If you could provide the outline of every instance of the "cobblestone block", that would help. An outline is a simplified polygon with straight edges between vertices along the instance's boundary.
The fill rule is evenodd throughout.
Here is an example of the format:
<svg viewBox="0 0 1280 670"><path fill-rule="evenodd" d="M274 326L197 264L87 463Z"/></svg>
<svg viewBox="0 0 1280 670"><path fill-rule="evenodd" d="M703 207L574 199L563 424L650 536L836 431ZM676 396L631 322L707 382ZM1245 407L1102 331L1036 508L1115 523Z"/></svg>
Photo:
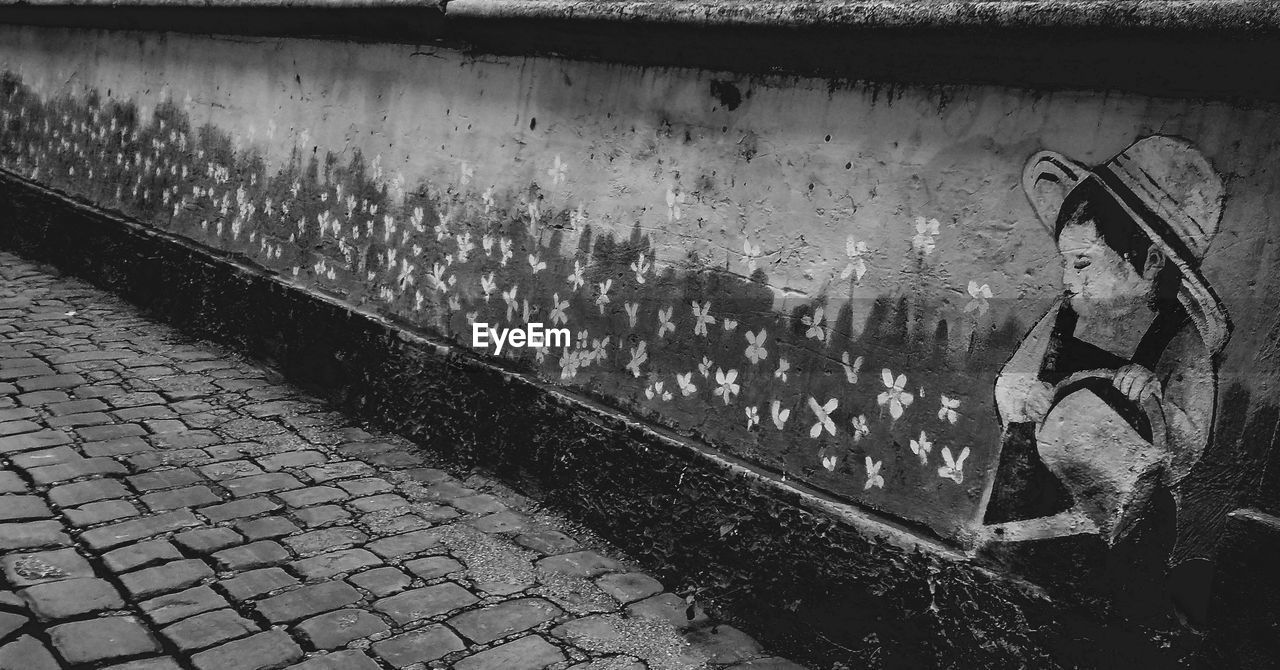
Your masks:
<svg viewBox="0 0 1280 670"><path fill-rule="evenodd" d="M159 651L159 646L144 626L134 617L104 617L85 621L73 622L54 626L49 629L50 638L54 646L65 660L74 664L99 662Z"/></svg>
<svg viewBox="0 0 1280 670"><path fill-rule="evenodd" d="M133 661L118 665L113 665L102 670L183 670L175 659L168 657L157 657Z"/></svg>
<svg viewBox="0 0 1280 670"><path fill-rule="evenodd" d="M707 615L699 608L695 608L695 615L693 619L689 619L687 613L689 605L680 597L670 593L662 593L626 606L626 613L630 616L663 619L677 629L702 624L708 620Z"/></svg>
<svg viewBox="0 0 1280 670"><path fill-rule="evenodd" d="M7 436L33 432L40 430L43 427L39 424L26 420L19 420L15 421L10 421L0 422L0 436Z"/></svg>
<svg viewBox="0 0 1280 670"><path fill-rule="evenodd" d="M453 664L453 670L539 670L548 666L565 660L563 653L556 647L538 635L530 635L461 659Z"/></svg>
<svg viewBox="0 0 1280 670"><path fill-rule="evenodd" d="M81 455L71 447L66 445L56 447L25 452L12 456L10 460L13 465L24 470L49 465L59 464L82 459Z"/></svg>
<svg viewBox="0 0 1280 670"><path fill-rule="evenodd" d="M575 553L552 556L537 561L535 565L541 570L549 572L555 572L577 577L589 578L598 576L607 572L618 572L626 570L626 566L618 561L603 556L593 551L581 551Z"/></svg>
<svg viewBox="0 0 1280 670"><path fill-rule="evenodd" d="M214 574L212 569L202 561L195 559L184 559L124 574L120 578L122 585L134 598L144 598L189 587Z"/></svg>
<svg viewBox="0 0 1280 670"><path fill-rule="evenodd" d="M0 647L0 668L7 670L61 670L61 666L55 659L49 650L38 641L30 636L24 635L16 640Z"/></svg>
<svg viewBox="0 0 1280 670"><path fill-rule="evenodd" d="M42 498L37 496L21 495L1 495L0 500L0 521L16 521L38 519L46 519L52 517L52 513Z"/></svg>
<svg viewBox="0 0 1280 670"><path fill-rule="evenodd" d="M319 555L291 563L290 567L295 574L299 574L308 579L322 579L331 577L338 574L351 572L363 568L381 564L382 560L368 551L361 549L349 549Z"/></svg>
<svg viewBox="0 0 1280 670"><path fill-rule="evenodd" d="M259 458L257 462L265 471L276 471L288 468L300 468L324 463L327 459L323 453L315 451L299 451L272 455Z"/></svg>
<svg viewBox="0 0 1280 670"><path fill-rule="evenodd" d="M369 570L352 576L347 579L349 583L368 591L376 597L388 596L406 590L413 579L397 568L388 566Z"/></svg>
<svg viewBox="0 0 1280 670"><path fill-rule="evenodd" d="M198 473L189 468L177 468L173 469L150 472L132 476L127 478L131 485L139 491L144 492L182 487L201 482L202 478Z"/></svg>
<svg viewBox="0 0 1280 670"><path fill-rule="evenodd" d="M14 472L6 470L0 470L0 494L5 494L22 493L28 490L25 482Z"/></svg>
<svg viewBox="0 0 1280 670"><path fill-rule="evenodd" d="M348 547L364 543L369 538L366 534L356 529L347 527L322 529L286 538L282 541L300 555L309 555L324 551Z"/></svg>
<svg viewBox="0 0 1280 670"><path fill-rule="evenodd" d="M263 474L263 470L255 463L244 460L229 460L202 466L198 470L211 480L218 481L254 475Z"/></svg>
<svg viewBox="0 0 1280 670"><path fill-rule="evenodd" d="M241 601L256 597L278 589L294 586L301 582L276 566L242 573L232 578L221 581L219 584L231 598Z"/></svg>
<svg viewBox="0 0 1280 670"><path fill-rule="evenodd" d="M27 392L69 388L85 384L87 380L78 374L58 374L18 379L14 383L23 393Z"/></svg>
<svg viewBox="0 0 1280 670"><path fill-rule="evenodd" d="M285 473L268 473L223 481L222 485L235 497L242 497L297 488L301 488L302 484L292 475Z"/></svg>
<svg viewBox="0 0 1280 670"><path fill-rule="evenodd" d="M330 653L308 659L302 663L288 667L284 670L380 670L380 666L362 651L358 650L348 650Z"/></svg>
<svg viewBox="0 0 1280 670"><path fill-rule="evenodd" d="M50 546L66 546L71 544L71 540L63 531L62 525L56 521L33 521L22 523L0 523L0 550L35 548Z"/></svg>
<svg viewBox="0 0 1280 670"><path fill-rule="evenodd" d="M180 432L188 430L188 426L180 420L174 419L148 419L143 421L143 425L154 435L161 435Z"/></svg>
<svg viewBox="0 0 1280 670"><path fill-rule="evenodd" d="M127 422L148 420L165 419L171 419L179 416L165 405L141 405L143 406L129 407L116 410L113 413L119 420Z"/></svg>
<svg viewBox="0 0 1280 670"><path fill-rule="evenodd" d="M719 624L719 625L695 629L689 632L685 636L692 646L694 653L704 656L709 664L720 665L736 663L759 657L763 651L758 643L741 631L729 625Z"/></svg>
<svg viewBox="0 0 1280 670"><path fill-rule="evenodd" d="M198 586L189 589L143 601L139 606L156 624L161 626L202 613L229 607L228 601L207 586Z"/></svg>
<svg viewBox="0 0 1280 670"><path fill-rule="evenodd" d="M463 565L453 558L445 556L432 556L406 562L403 566L420 579L429 580L441 577L465 569Z"/></svg>
<svg viewBox="0 0 1280 670"><path fill-rule="evenodd" d="M417 663L425 663L436 660L453 652L465 649L463 642L454 634L445 627L438 625L430 625L373 644L371 648L376 656L397 669Z"/></svg>
<svg viewBox="0 0 1280 670"><path fill-rule="evenodd" d="M76 429L75 433L84 441L101 441L133 436L145 435L146 431L142 426L132 423L121 423L112 425L92 426Z"/></svg>
<svg viewBox="0 0 1280 670"><path fill-rule="evenodd" d="M454 507L468 513L477 514L491 514L506 511L507 507L503 503L493 496L488 494L478 494L470 496L465 496L451 500L450 504Z"/></svg>
<svg viewBox="0 0 1280 670"><path fill-rule="evenodd" d="M20 394L16 397L19 403L28 407L42 407L49 404L64 402L69 401L71 398L68 394L61 391L53 390L47 390Z"/></svg>
<svg viewBox="0 0 1280 670"><path fill-rule="evenodd" d="M198 670L260 670L276 667L297 660L303 656L303 652L287 634L279 630L270 630L242 639L233 641L196 654L192 658L192 662Z"/></svg>
<svg viewBox="0 0 1280 670"><path fill-rule="evenodd" d="M241 543L245 540L240 534L231 529L225 528L202 528L177 534L173 538L173 542L192 553L201 554L209 554Z"/></svg>
<svg viewBox="0 0 1280 670"><path fill-rule="evenodd" d="M124 572L149 565L182 558L181 554L168 540L152 540L140 542L108 552L103 555L103 560L108 569L117 573Z"/></svg>
<svg viewBox="0 0 1280 670"><path fill-rule="evenodd" d="M446 622L454 629L471 641L484 644L527 630L552 619L564 613L560 608L549 602L540 598L523 598L508 601L471 611L453 617Z"/></svg>
<svg viewBox="0 0 1280 670"><path fill-rule="evenodd" d="M419 530L383 538L368 544L366 548L384 558L395 558L423 552L439 544L441 535L438 530Z"/></svg>
<svg viewBox="0 0 1280 670"><path fill-rule="evenodd" d="M119 463L109 458L88 458L28 469L28 474L36 484L50 484L92 475L111 474L127 474L127 469Z"/></svg>
<svg viewBox="0 0 1280 670"><path fill-rule="evenodd" d="M647 598L663 591L663 587L661 583L645 574L634 572L630 573L618 573L605 575L596 580L597 586L621 603L626 604Z"/></svg>
<svg viewBox="0 0 1280 670"><path fill-rule="evenodd" d="M183 488L151 493L142 496L141 501L154 511L158 512L187 507L196 507L221 502L221 498L206 486L198 485Z"/></svg>
<svg viewBox="0 0 1280 670"><path fill-rule="evenodd" d="M269 566L288 561L291 557L284 547L273 541L264 540L216 552L213 557L224 570L242 570Z"/></svg>
<svg viewBox="0 0 1280 670"><path fill-rule="evenodd" d="M132 455L126 458L126 462L129 468L135 472L148 471L167 466L178 464L191 464L207 460L207 456L202 450L196 449L170 450L153 450L146 452Z"/></svg>
<svg viewBox="0 0 1280 670"><path fill-rule="evenodd" d="M334 649L345 645L352 641L389 630L389 626L380 618L363 610L355 609L343 609L314 617L306 620L296 626L296 630L300 631L316 649Z"/></svg>
<svg viewBox="0 0 1280 670"><path fill-rule="evenodd" d="M203 524L188 510L178 510L119 523L86 531L80 536L80 540L95 550L100 551L148 538L164 533Z"/></svg>
<svg viewBox="0 0 1280 670"><path fill-rule="evenodd" d="M81 448L85 456L92 457L107 457L126 456L155 450L152 446L136 436L132 436L116 439L82 443Z"/></svg>
<svg viewBox="0 0 1280 670"><path fill-rule="evenodd" d="M69 507L102 500L128 497L130 493L119 480L111 478L98 479L61 485L51 488L48 493L49 499L55 504L61 507Z"/></svg>
<svg viewBox="0 0 1280 670"><path fill-rule="evenodd" d="M10 638L14 632L20 629L30 621L28 617L16 613L0 611L0 640L5 640ZM0 668L5 667L0 664Z"/></svg>
<svg viewBox="0 0 1280 670"><path fill-rule="evenodd" d="M218 505L207 506L199 509L200 514L212 522L217 523L239 518L248 517L279 509L280 505L266 498L248 498Z"/></svg>
<svg viewBox="0 0 1280 670"><path fill-rule="evenodd" d="M44 619L60 619L107 610L123 608L124 603L115 587L103 580L91 578L77 578L39 584L23 589L20 593L35 614Z"/></svg>
<svg viewBox="0 0 1280 670"><path fill-rule="evenodd" d="M395 486L383 479L374 477L365 477L363 478L339 481L334 483L352 496L361 497L381 493L393 490Z"/></svg>
<svg viewBox="0 0 1280 670"><path fill-rule="evenodd" d="M230 609L222 609L197 615L164 628L161 633L182 651L189 652L205 648L254 633L260 630L254 623L240 616Z"/></svg>
<svg viewBox="0 0 1280 670"><path fill-rule="evenodd" d="M257 602L255 607L270 623L292 622L344 607L360 601L362 597L356 589L343 582L327 582L295 589Z"/></svg>
<svg viewBox="0 0 1280 670"><path fill-rule="evenodd" d="M110 408L107 404L99 399L93 398L88 399L82 399L53 404L46 406L45 410L54 416L64 416L90 412L99 412Z"/></svg>
<svg viewBox="0 0 1280 670"><path fill-rule="evenodd" d="M304 507L343 500L350 496L342 489L326 486L313 486L279 493L278 497L287 505L292 508Z"/></svg>
<svg viewBox="0 0 1280 670"><path fill-rule="evenodd" d="M370 512L405 507L409 506L409 502L401 496L396 494L388 493L354 499L346 503L349 508L362 512Z"/></svg>
<svg viewBox="0 0 1280 670"><path fill-rule="evenodd" d="M351 514L343 508L336 505L322 505L294 511L294 515L307 527L312 528L351 518Z"/></svg>
<svg viewBox="0 0 1280 670"><path fill-rule="evenodd" d="M206 447L222 441L216 434L206 430L187 430L179 433L169 432L150 435L147 439L155 446L160 449L170 450L179 449L197 449Z"/></svg>
<svg viewBox="0 0 1280 670"><path fill-rule="evenodd" d="M374 609L383 612L402 625L421 619L434 617L478 602L478 598L454 582L445 582L440 584L407 591L403 593L378 600L373 605Z"/></svg>
<svg viewBox="0 0 1280 670"><path fill-rule="evenodd" d="M12 408L10 409L0 409L0 421L6 422L33 418L38 415L32 408Z"/></svg>
<svg viewBox="0 0 1280 670"><path fill-rule="evenodd" d="M0 454L8 454L52 447L72 443L71 435L59 430L43 430L37 432L27 433L5 437L0 437Z"/></svg>
<svg viewBox="0 0 1280 670"><path fill-rule="evenodd" d="M124 500L105 500L86 504L80 507L68 509L64 512L71 525L75 527L85 527L136 516L139 514L138 509L132 504Z"/></svg>
<svg viewBox="0 0 1280 670"><path fill-rule="evenodd" d="M251 541L263 539L273 539L285 536L300 530L293 522L286 518L279 516L269 516L256 519L238 521L233 525Z"/></svg>
<svg viewBox="0 0 1280 670"><path fill-rule="evenodd" d="M499 534L518 533L529 527L531 521L526 517L513 511L504 511L472 520L468 522L471 526L485 533Z"/></svg>
<svg viewBox="0 0 1280 670"><path fill-rule="evenodd" d="M73 549L68 548L59 550L7 556L0 558L0 565L9 584L15 587L23 587L35 584L73 578L92 577L94 573L90 564Z"/></svg>
<svg viewBox="0 0 1280 670"><path fill-rule="evenodd" d="M367 477L377 474L370 466L360 461L346 461L307 468L304 471L311 480L318 484L338 479L343 479L357 477Z"/></svg>
<svg viewBox="0 0 1280 670"><path fill-rule="evenodd" d="M107 414L100 412L88 412L50 418L45 422L49 427L56 428L80 427L87 426L94 426L112 423L113 419ZM68 403L58 403L57 406L65 405Z"/></svg>

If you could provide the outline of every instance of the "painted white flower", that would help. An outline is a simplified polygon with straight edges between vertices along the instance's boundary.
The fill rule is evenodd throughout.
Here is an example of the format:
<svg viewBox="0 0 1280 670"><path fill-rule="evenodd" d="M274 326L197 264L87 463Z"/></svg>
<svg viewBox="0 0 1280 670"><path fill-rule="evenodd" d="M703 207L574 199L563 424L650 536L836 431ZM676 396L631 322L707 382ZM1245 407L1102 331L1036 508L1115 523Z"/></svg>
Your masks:
<svg viewBox="0 0 1280 670"><path fill-rule="evenodd" d="M530 220L526 227L530 237L536 237L540 215L540 206L538 200L531 200L526 205L527 213Z"/></svg>
<svg viewBox="0 0 1280 670"><path fill-rule="evenodd" d="M725 332L731 332L735 330L738 324L738 321L726 318L722 320L722 326Z"/></svg>
<svg viewBox="0 0 1280 670"><path fill-rule="evenodd" d="M513 318L515 313L519 306L516 300L517 290L518 292L518 284L512 286L508 291L504 291L502 295L507 307L506 318L510 322Z"/></svg>
<svg viewBox="0 0 1280 670"><path fill-rule="evenodd" d="M853 439L855 443L859 441L869 433L869 427L865 415L859 415L852 418L851 422L853 429Z"/></svg>
<svg viewBox="0 0 1280 670"><path fill-rule="evenodd" d="M630 263L630 269L635 273L636 281L643 285L646 281L645 275L648 273L652 266L646 259L645 255L642 251L637 260Z"/></svg>
<svg viewBox="0 0 1280 670"><path fill-rule="evenodd" d="M958 484L962 483L964 478L963 470L964 462L970 452L968 447L963 448L958 457L953 459L950 449L945 446L941 451L945 465L938 468L938 474L940 477L950 479Z"/></svg>
<svg viewBox="0 0 1280 670"><path fill-rule="evenodd" d="M431 277L433 287L442 292L446 291L448 287L444 274L446 266L437 263L433 265ZM402 266L407 264L407 259L402 259Z"/></svg>
<svg viewBox="0 0 1280 670"><path fill-rule="evenodd" d="M838 456L833 455L828 455L820 454L820 457L822 465L827 471L834 472L839 462Z"/></svg>
<svg viewBox="0 0 1280 670"><path fill-rule="evenodd" d="M910 440L910 448L912 452L918 456L922 465L926 465L928 461L928 456L931 451L933 444L928 440L925 432L921 431L919 438Z"/></svg>
<svg viewBox="0 0 1280 670"><path fill-rule="evenodd" d="M590 355L591 359L595 361L604 361L607 356L607 348L610 341L610 337L606 336L605 337L592 340L592 347Z"/></svg>
<svg viewBox="0 0 1280 670"><path fill-rule="evenodd" d="M830 415L838 406L839 402L837 398L830 398L825 403L820 405L813 396L809 396L808 401L809 407L814 414L817 422L812 426L809 432L811 438L817 438L822 434L824 430L832 436L836 435L836 427L834 422Z"/></svg>
<svg viewBox="0 0 1280 670"><path fill-rule="evenodd" d="M566 182L567 163L565 163L561 160L561 156L557 154L554 159L553 165L547 170L547 174L551 177L553 186Z"/></svg>
<svg viewBox="0 0 1280 670"><path fill-rule="evenodd" d="M701 305L696 301L692 301L692 313L695 319L694 334L706 336L708 332L707 325L716 323L716 319L708 313L711 305L710 300Z"/></svg>
<svg viewBox="0 0 1280 670"><path fill-rule="evenodd" d="M486 256L490 256L496 239L490 234L485 234L481 239L481 246Z"/></svg>
<svg viewBox="0 0 1280 670"><path fill-rule="evenodd" d="M738 374L737 369L731 369L726 373L721 368L717 368L715 377L717 386L713 391L713 395L722 397L726 405L730 403L740 390L740 386L736 381Z"/></svg>
<svg viewBox="0 0 1280 670"><path fill-rule="evenodd" d="M639 304L634 302L626 302L624 305L624 309L628 316L630 328L634 329L636 325L638 313Z"/></svg>
<svg viewBox="0 0 1280 670"><path fill-rule="evenodd" d="M704 356L698 367L699 371L704 378L708 378L710 374L710 369L712 362L708 357Z"/></svg>
<svg viewBox="0 0 1280 670"><path fill-rule="evenodd" d="M788 373L790 369L790 365L786 358L780 358L779 361L778 366L774 373L775 378L779 379L784 383L786 383L788 379Z"/></svg>
<svg viewBox="0 0 1280 670"><path fill-rule="evenodd" d="M583 276L583 269L576 258L574 261L574 271L567 276L567 282L571 285L575 291L580 290L585 283Z"/></svg>
<svg viewBox="0 0 1280 670"><path fill-rule="evenodd" d="M579 349L583 349L587 347L588 343L588 331L584 329L585 330L580 330L577 334L577 346Z"/></svg>
<svg viewBox="0 0 1280 670"><path fill-rule="evenodd" d="M864 485L864 490L869 490L872 488L883 488L885 483L881 472L884 461L873 461L870 456L865 456L865 466L867 477L866 481Z"/></svg>
<svg viewBox="0 0 1280 670"><path fill-rule="evenodd" d="M841 359L843 369L845 373L848 384L857 384L859 377L859 373L864 361L863 357L859 356L850 364L850 357L848 352L842 352Z"/></svg>
<svg viewBox="0 0 1280 670"><path fill-rule="evenodd" d="M646 397L651 400L656 397L664 401L670 401L673 395L668 391L664 390L664 381L656 381L645 388L645 393Z"/></svg>
<svg viewBox="0 0 1280 670"><path fill-rule="evenodd" d="M966 313L973 311L977 311L979 315L983 315L988 311L989 307L988 301L993 295L988 283L980 286L974 280L970 280L968 284L968 292L972 299L967 303L964 309Z"/></svg>
<svg viewBox="0 0 1280 670"><path fill-rule="evenodd" d="M682 395L686 397L695 393L697 389L691 380L693 372L687 372L682 374L676 374L677 384Z"/></svg>
<svg viewBox="0 0 1280 670"><path fill-rule="evenodd" d="M868 250L866 243L862 241L856 241L854 237L850 236L846 238L846 254L849 260L841 274L841 279L846 280L852 275L859 281L866 274L867 268L864 256Z"/></svg>
<svg viewBox="0 0 1280 670"><path fill-rule="evenodd" d="M539 257L533 254L528 254L528 262L532 270L532 274L536 274L546 268L547 266L546 262L539 259Z"/></svg>
<svg viewBox="0 0 1280 670"><path fill-rule="evenodd" d="M765 344L767 335L767 331L762 328L759 332L754 334L748 331L745 334L748 345L745 351L746 358L754 364L758 364L761 361L767 359L768 353Z"/></svg>
<svg viewBox="0 0 1280 670"><path fill-rule="evenodd" d="M605 310L605 305L609 303L610 299L608 293L612 285L612 278L608 278L603 282L599 283L599 294L594 303L598 305L601 314L603 314Z"/></svg>
<svg viewBox="0 0 1280 670"><path fill-rule="evenodd" d="M567 318L565 311L569 305L569 300L560 301L557 292L553 296L552 308L550 312L550 319L553 325L563 324L567 324Z"/></svg>
<svg viewBox="0 0 1280 670"><path fill-rule="evenodd" d="M806 337L821 341L825 341L826 337L826 333L823 307L817 307L812 315L806 315L801 319L803 324L807 326Z"/></svg>
<svg viewBox="0 0 1280 670"><path fill-rule="evenodd" d="M478 311L472 311L466 313L465 317L469 325L473 325L478 317Z"/></svg>
<svg viewBox="0 0 1280 670"><path fill-rule="evenodd" d="M675 328L674 324L671 319L673 314L674 308L670 306L659 309L657 314L659 327L657 334L657 338L662 338L666 332L674 332Z"/></svg>
<svg viewBox="0 0 1280 670"><path fill-rule="evenodd" d="M484 207L484 214L489 214L495 203L493 195L493 186L489 186L482 194L482 203Z"/></svg>
<svg viewBox="0 0 1280 670"><path fill-rule="evenodd" d="M640 368L648 359L648 355L646 349L648 344L644 341L640 341L637 346L630 349L630 361L625 367L632 372L633 376L638 377L641 375Z"/></svg>
<svg viewBox="0 0 1280 670"><path fill-rule="evenodd" d="M746 265L748 275L753 274L757 268L757 264L756 259L761 255L761 247L758 245L752 245L749 240L744 239L743 244L743 260Z"/></svg>
<svg viewBox="0 0 1280 670"><path fill-rule="evenodd" d="M904 390L906 383L906 374L899 374L895 380L890 370L886 368L882 370L882 381L887 390L879 394L877 401L880 406L888 406L891 417L895 420L903 415L904 408L910 405L914 399L912 394Z"/></svg>
<svg viewBox="0 0 1280 670"><path fill-rule="evenodd" d="M457 246L456 258L459 263L466 263L470 251L474 249L474 245L471 240L471 233L468 232L461 235L456 235L455 239Z"/></svg>
<svg viewBox="0 0 1280 670"><path fill-rule="evenodd" d="M561 380L570 380L575 377L582 362L582 354L586 353L579 350L572 350L566 349L560 358L561 376Z"/></svg>
<svg viewBox="0 0 1280 670"><path fill-rule="evenodd" d="M448 301L448 306L451 311L457 311L461 309L461 305L460 300L457 296L449 296Z"/></svg>
<svg viewBox="0 0 1280 670"><path fill-rule="evenodd" d="M512 240L508 238L504 237L499 240L500 252L500 264L505 267L509 259L513 256L512 249Z"/></svg>
<svg viewBox="0 0 1280 670"><path fill-rule="evenodd" d="M681 207L685 202L685 195L682 193L677 193L669 187L666 193L666 200L668 211L668 217L669 221L678 221L681 217Z"/></svg>
<svg viewBox="0 0 1280 670"><path fill-rule="evenodd" d="M496 289L496 283L494 277L494 273L490 272L487 276L481 276L480 284L484 297L485 302L488 303L491 295Z"/></svg>
<svg viewBox="0 0 1280 670"><path fill-rule="evenodd" d="M791 410L781 408L781 402L775 399L771 404L771 416L774 424L778 430L783 430L786 423L790 416Z"/></svg>
<svg viewBox="0 0 1280 670"><path fill-rule="evenodd" d="M917 216L915 220L916 235L913 237L912 244L917 251L925 255L931 254L935 247L935 238L939 233L939 221L936 219L930 219L926 220L924 216Z"/></svg>
<svg viewBox="0 0 1280 670"><path fill-rule="evenodd" d="M754 427L759 424L760 420L758 410L756 406L753 406L745 408L745 413L747 420L747 430L750 430Z"/></svg>
<svg viewBox="0 0 1280 670"><path fill-rule="evenodd" d="M956 410L960 404L960 400L956 398L951 398L940 393L940 408L938 414L938 419L947 421L952 424L955 424L958 418Z"/></svg>

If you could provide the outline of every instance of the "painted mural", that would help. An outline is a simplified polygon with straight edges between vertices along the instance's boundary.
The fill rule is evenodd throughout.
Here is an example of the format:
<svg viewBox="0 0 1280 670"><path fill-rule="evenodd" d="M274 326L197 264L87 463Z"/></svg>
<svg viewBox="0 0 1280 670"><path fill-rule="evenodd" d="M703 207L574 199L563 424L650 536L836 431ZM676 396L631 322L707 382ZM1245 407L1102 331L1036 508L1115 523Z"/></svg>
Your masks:
<svg viewBox="0 0 1280 670"><path fill-rule="evenodd" d="M725 101L701 89L623 116L626 100L572 117L600 125L577 129L564 111L632 76L574 65L537 110L509 96L510 68L443 54L446 64L426 66L449 91L485 85L474 100L425 93L420 110L399 99L393 55L370 56L352 72L307 89L302 73L256 72L242 90L216 86L231 74L199 76L201 65L170 53L141 55L150 84L118 67L64 53L67 71L9 60L0 94L0 168L252 261L293 280L468 347L474 322L514 328L532 321L571 331L568 347L503 349L504 364L630 411L771 471L966 545L1084 533L1121 543L1157 497L1183 498L1180 486L1212 442L1219 369L1233 327L1204 268L1227 202L1225 180L1193 141L1136 122L1090 139L1083 153L1047 121L1029 123L996 146L1002 115L1023 101L878 100L878 91L813 92L850 117L830 124L876 141L730 123ZM904 109L931 124L926 132L903 126L902 143L868 129L898 126ZM298 111L321 105L348 110L309 124ZM573 76L604 81L570 101ZM1178 126L1210 135L1208 118ZM938 147L910 133L953 139ZM305 40L272 48L310 50ZM444 70L469 67L466 82ZM761 115L787 108L775 98ZM228 70L244 79L245 61ZM1126 118L1151 113L1135 105Z"/></svg>

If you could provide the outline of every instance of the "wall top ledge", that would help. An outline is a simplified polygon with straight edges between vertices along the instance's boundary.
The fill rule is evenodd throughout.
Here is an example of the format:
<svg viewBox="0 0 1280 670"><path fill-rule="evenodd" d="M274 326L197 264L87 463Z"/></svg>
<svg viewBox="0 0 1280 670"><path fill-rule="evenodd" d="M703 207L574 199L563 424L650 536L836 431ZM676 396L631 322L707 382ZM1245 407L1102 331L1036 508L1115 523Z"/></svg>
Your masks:
<svg viewBox="0 0 1280 670"><path fill-rule="evenodd" d="M727 28L812 29L1078 29L1258 32L1280 30L1280 4L1267 0L763 0L0 0L0 8L234 9L358 9L441 10L447 18L470 19L645 23Z"/></svg>

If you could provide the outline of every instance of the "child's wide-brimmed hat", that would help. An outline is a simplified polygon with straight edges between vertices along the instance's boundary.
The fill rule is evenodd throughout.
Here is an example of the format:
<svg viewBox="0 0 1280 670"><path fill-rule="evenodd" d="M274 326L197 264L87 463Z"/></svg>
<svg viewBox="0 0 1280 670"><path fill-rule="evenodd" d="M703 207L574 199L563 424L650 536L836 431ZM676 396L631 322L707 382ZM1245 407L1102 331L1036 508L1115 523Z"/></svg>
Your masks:
<svg viewBox="0 0 1280 670"><path fill-rule="evenodd" d="M1062 203L1073 188L1088 177L1094 177L1131 217L1153 242L1182 272L1183 280L1178 297L1195 324L1211 354L1217 354L1225 344L1230 331L1230 322L1225 309L1200 271L1201 262L1218 229L1225 195L1223 182L1206 158L1188 142L1178 138L1157 135L1140 139L1100 166L1092 168L1053 151L1041 151L1030 158L1023 172L1024 189L1041 222L1053 234Z"/></svg>

